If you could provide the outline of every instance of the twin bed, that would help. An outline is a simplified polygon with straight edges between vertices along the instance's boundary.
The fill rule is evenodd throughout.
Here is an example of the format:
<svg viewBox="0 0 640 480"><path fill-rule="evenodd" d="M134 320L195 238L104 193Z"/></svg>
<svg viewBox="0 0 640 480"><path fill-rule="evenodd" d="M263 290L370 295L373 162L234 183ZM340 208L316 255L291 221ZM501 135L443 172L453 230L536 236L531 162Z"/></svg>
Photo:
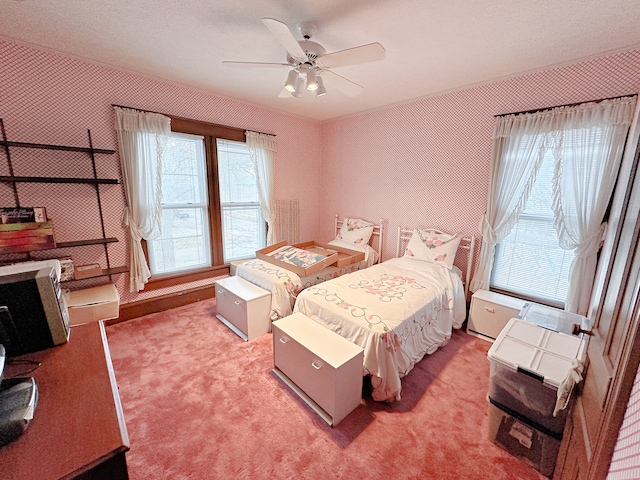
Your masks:
<svg viewBox="0 0 640 480"><path fill-rule="evenodd" d="M382 246L382 223L377 226L361 220L345 219L340 225L336 215L337 239L329 243L353 249L358 247L367 252L365 261L342 269L330 267L306 278L262 260L252 260L239 265L235 274L272 292L272 321L298 311L364 349L363 374L371 377L373 399L379 401L392 401L401 399L401 378L408 374L419 360L447 343L454 328L460 328L466 317L467 282L463 284L463 273L453 264L459 250L467 250L465 280L470 278L475 245L474 237L465 238L431 229L398 229L396 257L377 264L378 254L370 251L369 239L377 229L379 253Z"/></svg>
<svg viewBox="0 0 640 480"><path fill-rule="evenodd" d="M475 243L474 238L462 238L456 235L448 235L436 230L406 230L398 229L397 257L365 269L307 288L298 295L294 309L330 329L364 349L363 374L371 376L373 399L379 401L401 400L401 380L426 354L430 354L448 342L453 328L460 328L466 316L466 289L462 281L462 272L452 264L459 249L468 250L466 278L469 278ZM403 251L400 246L408 241Z"/></svg>
<svg viewBox="0 0 640 480"><path fill-rule="evenodd" d="M236 275L272 293L270 317L272 321L282 318L291 314L298 294L306 288L343 275L371 266L377 262L382 245L383 223L375 224L358 219L340 218L336 214L334 227L336 238L327 244L364 253L364 260L356 263L341 267L329 266L309 276L301 276L288 269L278 266L261 259L255 259L244 262L236 267ZM371 246L369 242L375 242L377 250Z"/></svg>

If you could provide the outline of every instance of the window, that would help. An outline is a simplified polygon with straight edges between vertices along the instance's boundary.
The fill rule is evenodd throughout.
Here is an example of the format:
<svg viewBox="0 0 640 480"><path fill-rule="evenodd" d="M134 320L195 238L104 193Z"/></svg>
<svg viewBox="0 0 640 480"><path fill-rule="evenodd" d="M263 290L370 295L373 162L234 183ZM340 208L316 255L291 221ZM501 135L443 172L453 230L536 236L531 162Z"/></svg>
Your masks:
<svg viewBox="0 0 640 480"><path fill-rule="evenodd" d="M208 195L206 185L206 167L204 141L202 136L173 133L169 139L163 156L162 173L162 231L159 237L148 242L148 250L151 274L154 275L181 272L211 266L211 255L209 231Z"/></svg>
<svg viewBox="0 0 640 480"><path fill-rule="evenodd" d="M481 288L504 289L519 296L543 303L562 305L567 311L584 315L589 311L600 249L629 129L636 106L636 96L622 97L503 116L497 119L494 131L490 185L486 213L482 220L483 245L471 288L474 292ZM574 250L574 256L563 250Z"/></svg>
<svg viewBox="0 0 640 480"><path fill-rule="evenodd" d="M569 282L569 271L574 255L573 250L564 250L559 245L558 237L554 228L554 215L552 209L552 181L554 170L554 159L550 149L545 156L524 211L511 232L496 248L491 284L492 288L505 291L553 305L563 306L567 294Z"/></svg>
<svg viewBox="0 0 640 480"><path fill-rule="evenodd" d="M171 117L172 135L167 145L163 159L162 184L162 232L159 238L148 240L146 246L151 273L150 288L160 288L169 277L173 283L187 282L228 272L227 263L235 259L251 257L266 244L266 225L262 217L254 168L245 139L244 130L175 117Z"/></svg>
<svg viewBox="0 0 640 480"><path fill-rule="evenodd" d="M220 186L220 201L222 217L223 245L223 255L225 263L235 260L254 257L257 249L264 248L266 243L266 224L262 216L255 168L246 143L225 140L217 138L217 145L219 182Z"/></svg>

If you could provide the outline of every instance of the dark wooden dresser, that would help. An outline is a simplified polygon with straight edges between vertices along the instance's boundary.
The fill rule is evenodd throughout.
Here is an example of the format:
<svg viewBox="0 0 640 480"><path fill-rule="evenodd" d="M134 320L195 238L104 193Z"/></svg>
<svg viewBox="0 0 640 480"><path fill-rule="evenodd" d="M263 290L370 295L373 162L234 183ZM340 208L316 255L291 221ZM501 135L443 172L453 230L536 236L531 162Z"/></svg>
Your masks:
<svg viewBox="0 0 640 480"><path fill-rule="evenodd" d="M27 376L34 376L37 384L39 396L34 418L24 434L15 441L0 448L0 478L15 480L39 480L68 478L117 480L128 478L125 453L130 447L103 322L95 322L72 327L69 342L63 345L18 357L41 362L41 366ZM19 370L20 365L13 365L12 370Z"/></svg>

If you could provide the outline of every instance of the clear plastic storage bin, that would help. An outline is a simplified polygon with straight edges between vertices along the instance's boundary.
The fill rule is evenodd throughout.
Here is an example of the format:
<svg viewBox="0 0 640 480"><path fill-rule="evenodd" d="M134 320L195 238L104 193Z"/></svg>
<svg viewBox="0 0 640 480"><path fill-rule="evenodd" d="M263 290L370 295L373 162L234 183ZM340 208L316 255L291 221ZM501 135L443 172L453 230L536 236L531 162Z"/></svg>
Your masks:
<svg viewBox="0 0 640 480"><path fill-rule="evenodd" d="M516 418L490 400L489 407L489 429L488 436L491 441L522 461L531 466L544 475L551 478L554 471L561 442L555 435L542 431L540 427L522 418Z"/></svg>
<svg viewBox="0 0 640 480"><path fill-rule="evenodd" d="M558 388L572 369L572 359L583 359L586 345L582 337L558 333L518 319L511 319L502 331L488 352L488 358L490 362L490 375L489 398L554 433L563 432L568 410L560 410L555 418L553 414L557 399Z"/></svg>
<svg viewBox="0 0 640 480"><path fill-rule="evenodd" d="M591 329L591 322L584 316L555 308L533 303L526 303L520 312L518 318L523 320L557 332L568 334L574 333L574 325L576 325L581 329L587 331Z"/></svg>

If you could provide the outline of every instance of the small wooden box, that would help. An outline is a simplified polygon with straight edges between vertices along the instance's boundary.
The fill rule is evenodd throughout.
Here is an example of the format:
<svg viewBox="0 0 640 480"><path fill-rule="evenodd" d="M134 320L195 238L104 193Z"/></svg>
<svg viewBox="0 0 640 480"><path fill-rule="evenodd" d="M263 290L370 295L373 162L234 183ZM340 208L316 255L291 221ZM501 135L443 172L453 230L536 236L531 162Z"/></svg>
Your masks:
<svg viewBox="0 0 640 480"><path fill-rule="evenodd" d="M256 255L258 258L278 266L284 269L289 270L301 276L308 276L322 269L335 263L338 259L338 252L334 249L328 250L325 248L313 245L306 248L297 247L294 245L291 246L311 253L324 256L321 260L306 266L301 266L274 258L272 255L274 251L286 246L288 246L287 241L283 241L260 250L256 251Z"/></svg>
<svg viewBox="0 0 640 480"><path fill-rule="evenodd" d="M312 246L316 246L325 249L337 251L337 261L332 265L339 268L363 261L365 258L365 253L360 251L352 250L346 248L333 245L326 243L322 243L314 241L309 241L292 245L298 248L307 249Z"/></svg>
<svg viewBox="0 0 640 480"><path fill-rule="evenodd" d="M36 222L5 224L0 224L0 253L15 253L47 249L52 249L56 247L54 238L52 222L48 221L46 222Z"/></svg>
<svg viewBox="0 0 640 480"><path fill-rule="evenodd" d="M256 251L256 257L285 269L292 271L302 277L311 275L329 266L343 267L364 260L364 253L314 241L309 241L290 245L293 247L313 253L325 256L325 258L311 265L304 267L276 259L270 254L276 250L288 245L286 241L283 241L260 250Z"/></svg>

